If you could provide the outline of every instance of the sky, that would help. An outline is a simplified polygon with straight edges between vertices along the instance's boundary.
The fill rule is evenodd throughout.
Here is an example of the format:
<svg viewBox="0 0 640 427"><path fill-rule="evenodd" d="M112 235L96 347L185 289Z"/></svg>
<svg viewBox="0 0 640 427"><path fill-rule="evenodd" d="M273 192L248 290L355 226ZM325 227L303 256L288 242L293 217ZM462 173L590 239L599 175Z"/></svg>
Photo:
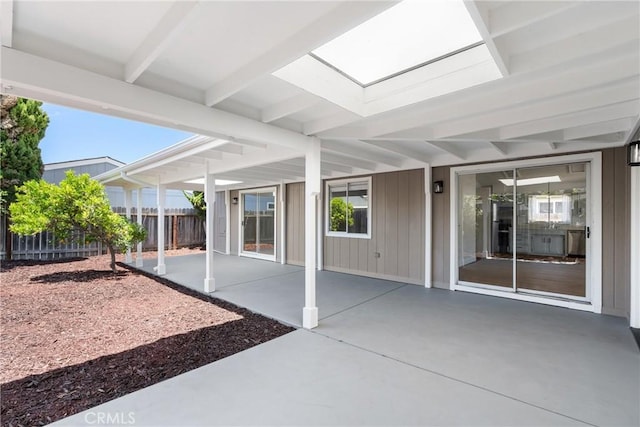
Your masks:
<svg viewBox="0 0 640 427"><path fill-rule="evenodd" d="M44 103L42 107L49 117L49 125L40 144L44 164L107 156L126 163L132 162L188 138L192 134L185 132L128 120L110 116L73 109L52 104Z"/></svg>

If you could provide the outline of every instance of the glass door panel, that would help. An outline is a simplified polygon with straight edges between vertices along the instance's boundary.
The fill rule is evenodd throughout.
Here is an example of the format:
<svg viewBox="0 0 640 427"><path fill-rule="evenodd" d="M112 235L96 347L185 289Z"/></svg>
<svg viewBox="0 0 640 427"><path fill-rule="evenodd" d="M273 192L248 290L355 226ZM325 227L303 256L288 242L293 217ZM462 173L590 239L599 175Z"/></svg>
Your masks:
<svg viewBox="0 0 640 427"><path fill-rule="evenodd" d="M460 281L501 287L513 291L513 252L512 248L513 200L513 186L508 184L513 181L513 170L505 170L496 172L460 175L458 182L458 216L459 232L458 276Z"/></svg>
<svg viewBox="0 0 640 427"><path fill-rule="evenodd" d="M585 275L586 271L586 241L585 228L587 224L587 179L588 163L576 163L530 168L517 169L516 190L516 285L518 290L523 290L579 297L586 297Z"/></svg>
<svg viewBox="0 0 640 427"><path fill-rule="evenodd" d="M242 226L243 224L242 252L246 254L261 255L270 258L275 256L275 195L273 191L267 192L246 192L242 194L243 211Z"/></svg>
<svg viewBox="0 0 640 427"><path fill-rule="evenodd" d="M259 210L258 214L259 218L258 225L258 242L256 252L262 254L271 255L275 255L275 214L275 196L271 193L258 193L258 202Z"/></svg>

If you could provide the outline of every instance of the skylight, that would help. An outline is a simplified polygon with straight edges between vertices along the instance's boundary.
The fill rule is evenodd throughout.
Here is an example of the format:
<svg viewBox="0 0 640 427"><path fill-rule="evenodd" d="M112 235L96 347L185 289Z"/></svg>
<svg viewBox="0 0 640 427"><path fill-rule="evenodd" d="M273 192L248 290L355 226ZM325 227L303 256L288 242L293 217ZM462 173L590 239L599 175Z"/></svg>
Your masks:
<svg viewBox="0 0 640 427"><path fill-rule="evenodd" d="M482 42L482 38L468 13L462 0L443 0L437 1L405 0L313 51L312 55L336 69L361 85L366 86L402 73L421 65L455 53Z"/></svg>
<svg viewBox="0 0 640 427"><path fill-rule="evenodd" d="M559 176L555 175L555 176L540 177L524 179L518 179L516 182L518 186L534 185L539 184L543 184L557 182L562 182ZM506 186L513 186L513 179L498 179Z"/></svg>

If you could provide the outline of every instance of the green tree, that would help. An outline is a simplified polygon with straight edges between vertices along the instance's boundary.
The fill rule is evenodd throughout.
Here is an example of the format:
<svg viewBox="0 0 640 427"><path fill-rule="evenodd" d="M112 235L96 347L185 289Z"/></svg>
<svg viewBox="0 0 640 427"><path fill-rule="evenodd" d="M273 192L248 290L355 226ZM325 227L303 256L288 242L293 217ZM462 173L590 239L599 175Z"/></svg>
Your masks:
<svg viewBox="0 0 640 427"><path fill-rule="evenodd" d="M58 186L42 180L29 180L21 186L16 194L16 201L9 207L13 220L10 231L22 235L32 235L47 230L52 232L56 238L63 242L70 242L77 238L73 231L80 230L85 232L85 242L99 241L106 245L111 256L110 268L116 272L115 251L122 252L146 238L146 230L141 226L128 220L112 211L103 186L98 182L90 178L88 174L76 175L71 171L67 171L65 179Z"/></svg>
<svg viewBox="0 0 640 427"><path fill-rule="evenodd" d="M200 191L186 192L186 191L182 193L184 193L185 197L189 200L193 207L195 211L197 217L205 221L206 209L206 203L204 197L204 193Z"/></svg>
<svg viewBox="0 0 640 427"><path fill-rule="evenodd" d="M353 205L344 201L342 198L336 197L331 200L330 205L330 226L331 231L347 231L347 218L348 220L348 226L354 226L353 209Z"/></svg>
<svg viewBox="0 0 640 427"><path fill-rule="evenodd" d="M39 144L45 134L49 121L47 114L41 108L42 103L38 101L3 95L1 102L0 119L1 123L0 138L0 212L5 214L5 227L8 228L11 221L8 208L15 199L16 188L31 179L38 179L42 176L43 166ZM6 240L5 244L7 259L11 259L12 241L10 233L6 233Z"/></svg>

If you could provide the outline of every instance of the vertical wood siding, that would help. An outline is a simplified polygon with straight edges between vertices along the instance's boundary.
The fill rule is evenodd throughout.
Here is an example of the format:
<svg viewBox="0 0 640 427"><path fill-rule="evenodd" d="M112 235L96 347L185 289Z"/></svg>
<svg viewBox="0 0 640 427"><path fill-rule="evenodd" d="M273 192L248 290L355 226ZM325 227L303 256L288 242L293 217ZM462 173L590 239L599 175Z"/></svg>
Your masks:
<svg viewBox="0 0 640 427"><path fill-rule="evenodd" d="M324 236L324 269L417 284L424 284L424 202L425 204L423 170L419 170L403 171L372 175L371 202L370 215L372 215L371 239L359 239L344 237Z"/></svg>
<svg viewBox="0 0 640 427"><path fill-rule="evenodd" d="M304 265L305 247L304 222L305 222L304 183L293 183L286 185L286 257L286 263L294 265Z"/></svg>

